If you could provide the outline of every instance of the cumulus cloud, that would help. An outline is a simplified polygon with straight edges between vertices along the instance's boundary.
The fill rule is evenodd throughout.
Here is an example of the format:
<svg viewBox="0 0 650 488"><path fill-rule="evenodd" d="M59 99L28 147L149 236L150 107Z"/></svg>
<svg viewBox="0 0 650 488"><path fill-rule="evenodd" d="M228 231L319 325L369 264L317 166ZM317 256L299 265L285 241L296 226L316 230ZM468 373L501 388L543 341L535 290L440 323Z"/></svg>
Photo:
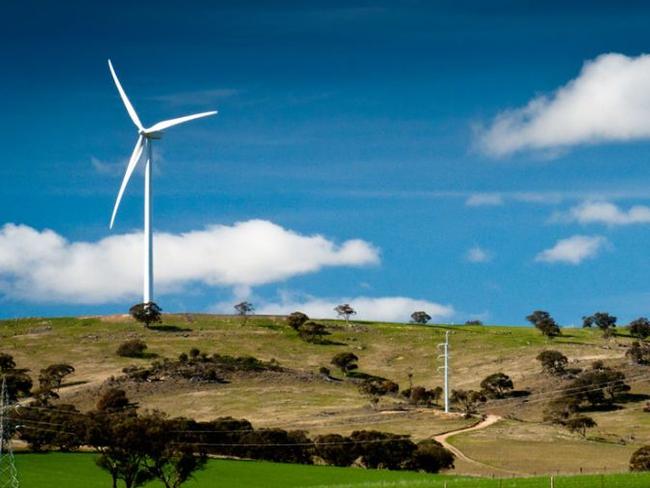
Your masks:
<svg viewBox="0 0 650 488"><path fill-rule="evenodd" d="M650 137L650 54L633 57L612 53L603 55L585 63L578 77L559 88L551 96L540 96L532 99L526 106L500 113L485 130L480 133L480 144L484 151L494 156L503 156L523 149L535 149L552 150L578 144L612 141L624 141Z"/></svg>
<svg viewBox="0 0 650 488"><path fill-rule="evenodd" d="M484 249L479 246L474 246L468 250L465 256L466 260L472 263L482 263L489 262L492 258L491 253Z"/></svg>
<svg viewBox="0 0 650 488"><path fill-rule="evenodd" d="M295 276L316 272L325 267L374 265L379 262L379 251L371 243L356 239L337 244L319 235L302 235L268 221L251 220L230 226L215 225L199 230L179 234L159 233L155 235L155 272L158 291L162 293L176 292L193 283L200 283L211 286L231 286L241 293L253 286L282 281ZM71 242L50 229L40 231L25 225L7 224L0 228L0 293L12 299L39 302L53 302L97 304L138 297L141 291L142 277L141 259L142 233L118 234L95 242Z"/></svg>
<svg viewBox="0 0 650 488"><path fill-rule="evenodd" d="M410 320L410 315L416 310L424 310L431 316L433 321L439 321L447 319L453 316L455 312L451 305L444 305L429 301L399 296L381 297L367 297L363 296L351 298L320 298L308 296L296 299L289 297L283 297L278 303L266 303L256 307L256 313L274 315L285 315L295 311L301 311L314 318L338 318L334 309L338 304L349 303L357 312L356 318L360 320L369 320L393 322L406 322ZM232 304L229 310L227 303L217 307L217 311L231 312Z"/></svg>
<svg viewBox="0 0 650 488"><path fill-rule="evenodd" d="M575 222L583 224L599 223L614 226L637 224L645 224L650 223L650 207L642 205L633 206L626 210L623 210L613 203L601 201L586 201L572 208L566 212L561 212L554 214L551 218L551 222Z"/></svg>
<svg viewBox="0 0 650 488"><path fill-rule="evenodd" d="M575 235L565 239L558 240L554 246L541 252L536 256L535 260L539 262L554 263L563 263L577 265L587 259L595 257L602 249L608 245L608 241L603 236L595 236Z"/></svg>
<svg viewBox="0 0 650 488"><path fill-rule="evenodd" d="M502 195L495 193L477 193L469 196L466 200L465 204L468 206L498 206L504 203Z"/></svg>

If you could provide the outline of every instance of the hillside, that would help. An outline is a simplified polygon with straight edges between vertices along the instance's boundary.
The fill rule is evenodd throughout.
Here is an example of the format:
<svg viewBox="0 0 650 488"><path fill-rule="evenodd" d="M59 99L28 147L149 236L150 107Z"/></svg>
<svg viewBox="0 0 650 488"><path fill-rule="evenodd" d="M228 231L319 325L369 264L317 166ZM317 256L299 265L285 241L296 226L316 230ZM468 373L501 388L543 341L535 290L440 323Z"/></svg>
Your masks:
<svg viewBox="0 0 650 488"><path fill-rule="evenodd" d="M103 383L112 376L121 376L123 368L134 364L149 365L154 359L175 358L194 347L209 354L250 355L264 361L276 360L283 370L232 374L227 383L200 383L188 381L125 384L130 398L138 402L142 408L158 409L173 415L184 415L203 420L224 416L246 418L259 427L271 426L305 430L312 434L331 432L348 433L356 429L375 429L411 435L418 440L475 423L458 415L445 416L439 410L408 407L399 398L384 398L374 410L351 381L328 381L317 373L321 366L331 367L333 376L340 376L329 363L335 353L351 351L359 357L359 371L391 379L406 389L410 372L413 384L434 387L442 384L437 347L447 330L451 330L452 388L477 388L484 376L501 371L511 376L517 390L530 390L528 397L487 402L480 411L505 418L488 427L451 437L449 441L478 464L458 460L456 472L484 474L563 472L625 471L632 451L650 441L650 414L643 411L650 376L646 367L628 365L623 356L631 340L622 329L616 337L604 340L599 330L564 329L562 336L551 341L532 328L519 327L418 325L357 322L348 327L338 321L319 321L329 326L331 345L306 344L280 317L251 317L244 326L240 318L194 314L165 315L164 325L152 331L123 316L44 319L38 318L0 321L0 351L13 355L19 366L29 368L34 379L41 368L56 362L69 362L77 369L60 392L62 402L73 403L84 409L92 408ZM616 410L589 413L599 423L585 438L541 421L545 403L567 384L542 374L535 356L546 348L561 350L571 361L571 367L588 367L596 359L625 372L634 395ZM153 357L129 360L114 353L122 341L135 338L145 340Z"/></svg>

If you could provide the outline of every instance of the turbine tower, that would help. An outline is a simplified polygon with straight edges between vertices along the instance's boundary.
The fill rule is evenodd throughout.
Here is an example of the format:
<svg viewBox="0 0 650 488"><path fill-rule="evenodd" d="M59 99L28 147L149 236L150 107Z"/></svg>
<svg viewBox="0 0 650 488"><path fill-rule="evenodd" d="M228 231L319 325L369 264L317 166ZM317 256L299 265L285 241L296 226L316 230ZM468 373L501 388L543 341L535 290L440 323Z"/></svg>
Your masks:
<svg viewBox="0 0 650 488"><path fill-rule="evenodd" d="M163 131L171 127L196 119L214 115L218 111L210 111L162 121L146 128L142 124L133 106L129 100L123 88L109 58L108 63L111 74L121 98L131 119L138 130L138 137L117 196L110 223L110 229L112 229L120 202L126 187L135 168L142 158L143 152L146 152L146 159L144 171L144 276L143 302L146 307L153 302L153 240L151 224L152 218L152 171L153 157L152 145L153 141L162 137Z"/></svg>

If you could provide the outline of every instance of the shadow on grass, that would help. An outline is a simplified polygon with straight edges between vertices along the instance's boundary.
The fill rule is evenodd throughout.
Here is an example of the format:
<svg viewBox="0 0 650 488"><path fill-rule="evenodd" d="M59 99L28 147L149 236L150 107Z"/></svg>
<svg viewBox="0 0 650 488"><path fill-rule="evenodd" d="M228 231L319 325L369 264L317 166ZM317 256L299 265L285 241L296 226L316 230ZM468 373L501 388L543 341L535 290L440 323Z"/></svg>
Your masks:
<svg viewBox="0 0 650 488"><path fill-rule="evenodd" d="M641 402L645 401L650 400L650 395L641 393L627 393L622 395L617 399L619 403L632 403Z"/></svg>
<svg viewBox="0 0 650 488"><path fill-rule="evenodd" d="M191 328L176 326L178 325L167 325L161 324L163 325L149 325L147 328L150 330L161 332L191 332L192 330Z"/></svg>

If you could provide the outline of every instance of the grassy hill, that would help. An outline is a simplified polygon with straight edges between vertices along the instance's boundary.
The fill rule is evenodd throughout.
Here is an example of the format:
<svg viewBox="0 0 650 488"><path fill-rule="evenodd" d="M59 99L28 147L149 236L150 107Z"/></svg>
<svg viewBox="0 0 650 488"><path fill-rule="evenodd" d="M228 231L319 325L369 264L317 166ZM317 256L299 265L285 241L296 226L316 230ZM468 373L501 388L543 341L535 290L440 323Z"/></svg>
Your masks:
<svg viewBox="0 0 650 488"><path fill-rule="evenodd" d="M549 341L535 329L522 327L418 325L356 322L348 328L343 322L323 321L331 333L332 345L307 344L278 317L251 317L244 326L240 318L195 314L165 315L164 325L156 330L147 330L125 316L43 319L39 318L0 321L0 351L12 354L20 367L30 368L35 378L41 368L56 362L69 362L77 369L61 392L61 401L78 405L81 409L92 409L102 383L111 376L119 376L123 367L135 364L147 365L153 360L120 358L114 351L123 340L142 338L158 358L175 358L195 347L210 354L249 355L267 361L274 359L291 372L240 373L224 385L174 381L128 385L128 395L144 408L156 408L173 415L186 415L202 420L228 415L251 420L256 427L271 426L305 430L312 434L331 432L347 433L357 429L374 429L412 435L416 441L473 423L458 415L446 416L434 409L405 408L398 399L384 399L375 410L350 381L329 382L317 374L319 367L328 366L333 354L350 350L359 356L359 371L388 378L407 388L409 372L413 374L413 384L434 387L442 384L436 345L442 341L446 330L451 330L452 388L476 388L484 377L499 370L511 376L517 389L528 389L533 393L527 398L489 402L481 410L505 417L494 426L449 438L452 443L484 466L458 461L457 473L531 474L535 473L625 471L631 452L650 441L650 413L642 412L646 401L640 396L614 410L592 414L599 426L589 431L586 439L541 421L545 403L567 383L541 374L535 356L547 347L562 351L576 367L587 367L596 359L625 371L635 394L650 394L650 368L629 365L624 359L625 347L632 341L623 329L612 339L604 339L598 330L564 329L562 336Z"/></svg>

